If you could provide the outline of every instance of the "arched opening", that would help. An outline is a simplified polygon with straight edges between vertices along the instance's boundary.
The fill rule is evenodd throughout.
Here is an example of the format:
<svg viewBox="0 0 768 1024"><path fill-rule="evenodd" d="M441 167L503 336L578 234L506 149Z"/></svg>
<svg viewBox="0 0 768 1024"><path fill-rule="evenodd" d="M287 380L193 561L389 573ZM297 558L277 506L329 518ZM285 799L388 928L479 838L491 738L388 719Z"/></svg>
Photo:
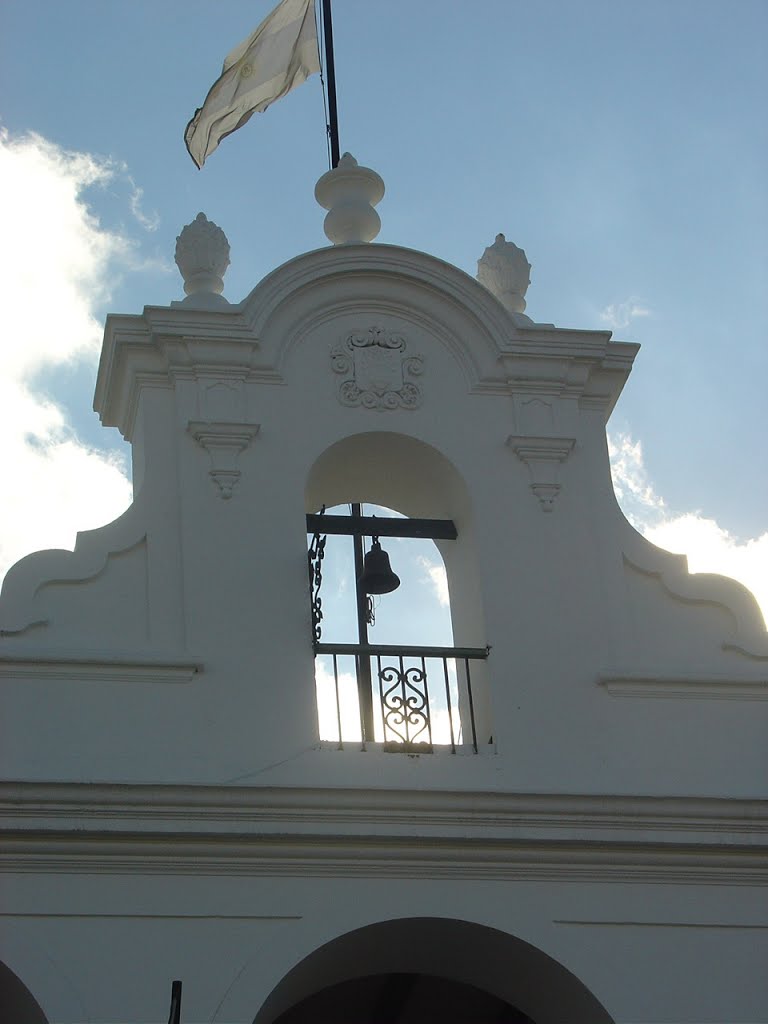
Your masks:
<svg viewBox="0 0 768 1024"><path fill-rule="evenodd" d="M393 973L365 977L344 982L321 990L282 1014L275 1024L314 1024L318 1021L353 1022L357 1024L471 1024L486 1022L493 1024L534 1024L528 1016L497 997L471 985L435 976L410 973Z"/></svg>
<svg viewBox="0 0 768 1024"><path fill-rule="evenodd" d="M472 717L462 705L468 693L463 665L452 658L412 654L425 648L446 650L454 648L446 572L442 556L433 539L405 536L382 537L379 553L387 560L397 586L392 592L369 591L357 581L360 565L370 565L371 537L353 537L351 533L326 535L322 561L314 580L316 640L339 645L336 655L317 653L315 665L320 740L336 744L363 742L360 685L373 686L372 716L373 740L394 751L407 742L409 751L461 746L472 741L471 728L465 737L464 722ZM377 519L391 528L410 525L399 513L381 506L354 503L326 509L326 518L346 518L352 528L357 522ZM360 657L341 648L356 648L362 641L377 648L388 647L390 658L380 654L373 658L371 679L360 680ZM404 653L392 659L391 648L404 649Z"/></svg>
<svg viewBox="0 0 768 1024"><path fill-rule="evenodd" d="M453 465L434 448L407 436L389 433L369 433L352 436L332 446L314 463L307 484L308 529L310 534L309 564L321 739L344 742L378 742L391 751L431 752L439 748L476 751L492 742L488 685L484 662L487 652L481 612L470 499L463 481ZM408 585L378 599L365 594L364 553L377 543L378 535L391 556L397 555ZM346 599L348 610L346 625L331 624ZM345 572L338 572L342 550L348 549ZM441 603L447 615L441 629L437 622ZM374 626L374 613L387 627Z"/></svg>
<svg viewBox="0 0 768 1024"><path fill-rule="evenodd" d="M413 1024L432 1021L442 1024L485 1021L512 1024L613 1024L611 1017L582 982L552 957L521 939L487 926L446 918L416 918L379 922L340 936L317 949L289 971L265 1001L253 1024L307 1024L311 1021L322 1020L368 1024Z"/></svg>
<svg viewBox="0 0 768 1024"><path fill-rule="evenodd" d="M30 991L12 970L0 961L0 1021L6 1021L13 1024L48 1024L47 1019L42 1009Z"/></svg>

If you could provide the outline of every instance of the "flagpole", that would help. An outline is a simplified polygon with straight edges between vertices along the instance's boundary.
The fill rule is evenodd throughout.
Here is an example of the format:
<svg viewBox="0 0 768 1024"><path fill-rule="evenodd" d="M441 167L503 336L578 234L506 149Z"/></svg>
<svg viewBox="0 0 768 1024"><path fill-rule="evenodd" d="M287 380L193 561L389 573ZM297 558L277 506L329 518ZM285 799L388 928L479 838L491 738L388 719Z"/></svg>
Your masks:
<svg viewBox="0 0 768 1024"><path fill-rule="evenodd" d="M337 107L332 23L331 12L331 0L322 0L323 30L327 79L329 123L328 127L331 149L331 162L332 168L336 168L339 162L340 154Z"/></svg>

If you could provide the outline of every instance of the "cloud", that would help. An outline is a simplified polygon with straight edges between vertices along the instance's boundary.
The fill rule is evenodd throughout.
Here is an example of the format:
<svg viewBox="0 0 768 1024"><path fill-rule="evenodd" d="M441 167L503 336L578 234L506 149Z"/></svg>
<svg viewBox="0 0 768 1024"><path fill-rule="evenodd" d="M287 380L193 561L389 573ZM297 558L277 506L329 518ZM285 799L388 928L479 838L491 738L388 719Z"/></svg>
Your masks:
<svg viewBox="0 0 768 1024"><path fill-rule="evenodd" d="M600 320L613 330L622 329L628 327L633 319L651 316L652 311L635 298L629 298L623 302L613 303L604 307L598 314Z"/></svg>
<svg viewBox="0 0 768 1024"><path fill-rule="evenodd" d="M315 659L315 672L319 734L321 740L339 741L339 717L341 721L341 739L346 742L360 742L362 737L356 677L353 671L343 671L344 659L338 659L338 704L336 682L334 675L332 657L321 656Z"/></svg>
<svg viewBox="0 0 768 1024"><path fill-rule="evenodd" d="M658 546L687 556L690 571L696 573L715 573L737 579L753 592L765 616L768 620L768 532L742 542L714 520L696 511L673 512L655 491L649 480L644 462L641 443L624 434L609 437L609 450L615 490L619 502L631 523L652 542Z"/></svg>
<svg viewBox="0 0 768 1024"><path fill-rule="evenodd" d="M127 174L127 168L123 168L127 182L130 187L130 193L129 200L131 213L141 226L148 232L152 232L156 231L160 223L160 218L156 211L149 213L145 213L142 206L144 194L144 191L137 185L132 177Z"/></svg>
<svg viewBox="0 0 768 1024"><path fill-rule="evenodd" d="M418 565L425 571L421 581L431 585L433 589L434 593L442 607L449 607L450 602L448 584L446 571L444 565L431 562L430 560L423 556L418 556L417 561Z"/></svg>
<svg viewBox="0 0 768 1024"><path fill-rule="evenodd" d="M608 434L608 445L614 489L617 499L630 522L642 531L642 526L659 523L666 513L666 503L655 491L648 478L645 467L641 442L635 440L627 434L620 434L613 436Z"/></svg>
<svg viewBox="0 0 768 1024"><path fill-rule="evenodd" d="M69 152L36 135L16 136L0 131L0 209L4 232L0 270L9 300L4 305L0 355L4 372L0 381L0 423L4 453L0 576L23 554L45 547L73 547L76 530L93 528L118 516L130 501L131 488L121 457L83 444L61 407L34 387L39 370L97 359L103 330L96 311L109 300L114 275L130 267L135 258L134 245L127 237L104 229L85 201L87 190L108 184L116 171L110 162L88 154Z"/></svg>

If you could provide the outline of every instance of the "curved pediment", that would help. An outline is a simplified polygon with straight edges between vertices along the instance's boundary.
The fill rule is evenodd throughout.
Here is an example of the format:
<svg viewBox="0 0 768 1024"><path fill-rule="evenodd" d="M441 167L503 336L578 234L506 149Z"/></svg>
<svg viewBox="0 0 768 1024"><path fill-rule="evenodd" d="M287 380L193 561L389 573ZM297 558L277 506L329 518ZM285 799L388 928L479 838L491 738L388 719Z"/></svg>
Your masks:
<svg viewBox="0 0 768 1024"><path fill-rule="evenodd" d="M240 305L242 316L255 336L267 343L275 339L271 362L278 371L295 341L317 325L346 312L401 316L412 321L429 324L440 332L473 383L498 374L498 358L508 350L518 331L509 313L489 291L463 271L425 253L390 245L360 245L319 249L291 260L264 278Z"/></svg>
<svg viewBox="0 0 768 1024"><path fill-rule="evenodd" d="M282 265L262 280L240 304L211 308L190 306L146 307L141 316L109 316L93 405L105 424L117 426L130 441L141 386L158 386L180 375L195 376L200 365L244 373L248 380L282 384L285 365L297 343L331 321L351 316L361 318L366 328L378 319L398 319L436 336L462 370L468 388L472 392L585 400L609 415L628 376L639 345L611 341L610 331L581 331L536 324L509 310L485 287L460 269L424 253L395 246L362 244L331 247L309 252Z"/></svg>

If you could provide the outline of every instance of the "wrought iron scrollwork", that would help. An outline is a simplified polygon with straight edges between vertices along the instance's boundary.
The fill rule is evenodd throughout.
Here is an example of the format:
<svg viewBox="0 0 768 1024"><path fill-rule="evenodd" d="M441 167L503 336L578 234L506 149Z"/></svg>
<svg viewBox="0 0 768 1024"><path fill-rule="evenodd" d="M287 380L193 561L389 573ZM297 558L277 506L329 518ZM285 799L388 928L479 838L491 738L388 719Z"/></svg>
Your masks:
<svg viewBox="0 0 768 1024"><path fill-rule="evenodd" d="M327 536L315 533L308 551L308 565L313 639L315 643L320 642L322 631L321 623L323 618L322 601L319 593L322 582L322 562L325 555Z"/></svg>
<svg viewBox="0 0 768 1024"><path fill-rule="evenodd" d="M385 741L409 745L425 744L431 746L432 741L427 675L425 665L404 668L401 658L399 668L391 665L382 668L379 661L378 673L385 735Z"/></svg>

